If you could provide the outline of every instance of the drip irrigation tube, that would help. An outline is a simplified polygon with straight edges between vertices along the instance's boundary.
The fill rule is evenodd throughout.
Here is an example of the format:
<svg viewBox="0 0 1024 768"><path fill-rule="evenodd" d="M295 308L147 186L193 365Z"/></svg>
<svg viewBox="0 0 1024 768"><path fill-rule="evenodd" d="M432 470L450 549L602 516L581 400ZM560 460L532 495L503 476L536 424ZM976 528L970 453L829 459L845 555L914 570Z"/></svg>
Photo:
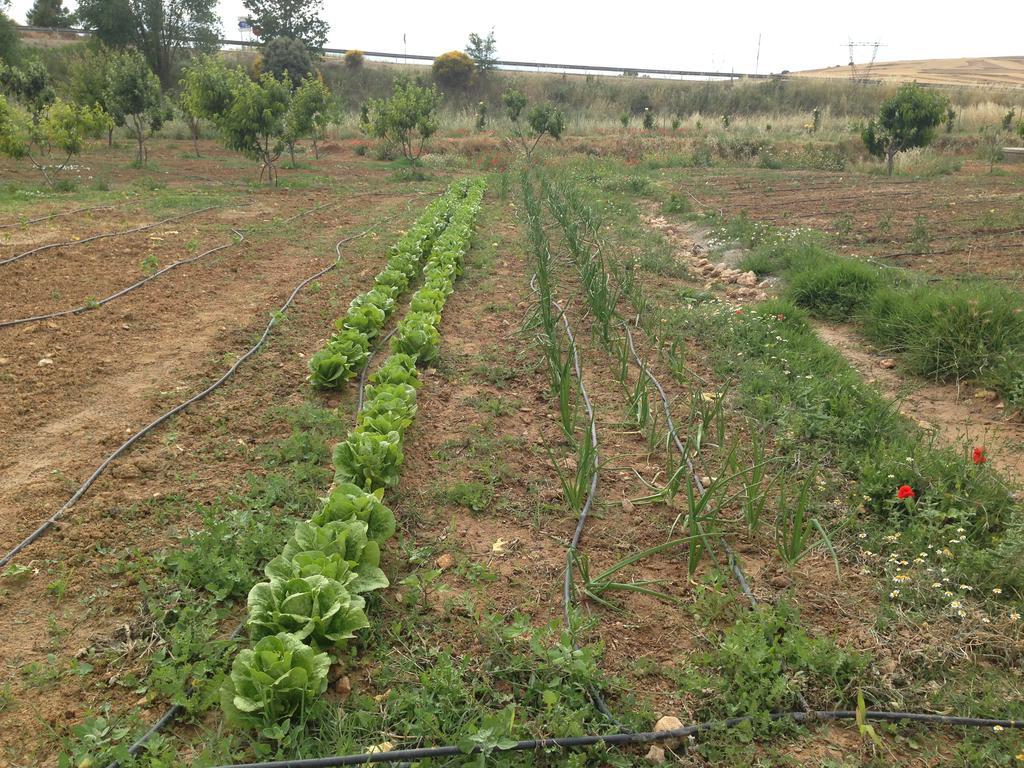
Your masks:
<svg viewBox="0 0 1024 768"><path fill-rule="evenodd" d="M571 615L573 572L575 555L596 496L600 464L596 423L592 402L584 384L578 348L564 309L557 301L549 297L552 305L559 313L559 317L565 330L573 356L573 366L590 425L589 436L594 453L594 464L587 496L579 514L578 521L567 552L567 560L562 592L564 622L567 631L571 631ZM596 709L613 723L621 726L621 722L612 713L597 688L589 685L588 693ZM536 284L536 273L531 277L530 286L534 292L539 294Z"/></svg>
<svg viewBox="0 0 1024 768"><path fill-rule="evenodd" d="M58 212L35 218L21 221L4 223L0 224L0 229L5 229L28 226L32 224L73 215L85 212L99 210L109 210L124 204L128 201L111 205L101 205L85 207L62 212Z"/></svg>
<svg viewBox="0 0 1024 768"><path fill-rule="evenodd" d="M99 234L77 240L71 240L43 245L13 256L0 260L0 266L9 264L38 253L57 248L79 245L98 240L126 235L148 230L168 223L222 207L215 205L193 210L180 214L149 224L118 231Z"/></svg>
<svg viewBox="0 0 1024 768"><path fill-rule="evenodd" d="M183 706L176 704L168 708L162 716L143 734L128 749L129 754L133 756L138 754L150 738L160 732L176 720L184 710ZM362 409L365 383L373 358L387 340L396 332L397 327L383 337L375 348L371 350L361 372L359 381L357 415ZM232 640L241 634L246 624L244 618L235 628L227 639ZM114 761L107 765L106 768L120 768L120 762ZM343 244L339 242L336 248Z"/></svg>
<svg viewBox="0 0 1024 768"><path fill-rule="evenodd" d="M11 327L29 323L52 319L69 315L77 315L97 308L117 299L176 268L199 260L220 251L241 243L245 239L243 231L232 229L239 239L213 248L192 257L174 262L154 273L127 286L104 298L86 305L82 305L45 314L31 316L12 320L0 321L0 328Z"/></svg>
<svg viewBox="0 0 1024 768"><path fill-rule="evenodd" d="M195 256L177 261L142 279L104 298L92 303L50 313L5 321L0 321L0 328L11 327L28 323L42 321L70 315L77 315L97 308L115 300L178 267L192 263L220 251L239 244L245 240L244 230L231 229L239 239L213 248ZM336 206L339 202L328 202L300 212L284 219L282 223L288 223L302 217Z"/></svg>
<svg viewBox="0 0 1024 768"><path fill-rule="evenodd" d="M339 240L335 247L337 256L335 260L297 285L286 300L271 317L258 341L233 364L219 379L197 394L164 413L134 434L106 458L59 510L41 524L27 537L0 558L0 568L10 562L16 555L41 537L83 496L109 465L139 440L162 423L206 397L230 378L244 362L258 352L266 342L279 317L291 306L299 292L310 283L338 267L342 261L341 245L365 236L382 224L398 215L394 214L379 220L361 232Z"/></svg>
<svg viewBox="0 0 1024 768"><path fill-rule="evenodd" d="M735 727L754 720L755 716L742 716L724 720L699 723L672 730L524 740L507 747L495 747L493 753L577 748L600 745L613 746L657 743L689 738L708 731ZM379 763L393 763L434 758L464 756L483 753L480 746L466 752L453 744L439 747L399 750L320 758L247 763L218 766L218 768L328 768ZM867 720L879 722L914 722L955 726L978 727L1024 728L1024 721L961 717L904 712L868 711L863 714ZM790 720L799 723L822 721L855 720L858 712L852 710L771 713L768 717L773 721Z"/></svg>

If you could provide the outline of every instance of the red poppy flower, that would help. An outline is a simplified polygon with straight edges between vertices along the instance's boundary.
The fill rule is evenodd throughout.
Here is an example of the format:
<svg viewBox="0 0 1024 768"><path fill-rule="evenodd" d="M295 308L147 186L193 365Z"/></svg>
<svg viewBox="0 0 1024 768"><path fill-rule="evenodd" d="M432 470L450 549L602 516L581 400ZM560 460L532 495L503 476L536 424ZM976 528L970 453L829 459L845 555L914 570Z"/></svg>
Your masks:
<svg viewBox="0 0 1024 768"><path fill-rule="evenodd" d="M897 499L904 500L908 498L915 498L915 493L911 486L907 485L901 485L897 492Z"/></svg>
<svg viewBox="0 0 1024 768"><path fill-rule="evenodd" d="M985 463L987 459L984 453L984 448L980 446L973 448L972 459L975 465L979 465Z"/></svg>

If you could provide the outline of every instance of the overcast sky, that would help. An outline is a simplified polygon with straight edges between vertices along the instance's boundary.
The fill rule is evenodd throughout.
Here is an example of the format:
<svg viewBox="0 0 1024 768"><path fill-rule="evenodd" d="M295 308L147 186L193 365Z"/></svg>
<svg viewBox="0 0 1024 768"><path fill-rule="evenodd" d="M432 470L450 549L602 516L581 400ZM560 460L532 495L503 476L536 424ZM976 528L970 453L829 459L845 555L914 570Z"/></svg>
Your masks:
<svg viewBox="0 0 1024 768"><path fill-rule="evenodd" d="M847 41L882 41L878 60L896 60L974 56L1024 55L1021 33L1024 7L1019 0L981 0L947 13L939 5L897 0L863 0L841 3L804 0L771 3L746 0L700 4L683 0L630 3L558 2L554 0L518 0L499 4L476 1L434 2L391 0L387 3L325 1L324 16L331 25L328 47L402 52L404 34L408 53L436 55L447 50L464 48L469 32L485 33L494 25L500 59L679 69L774 72L823 67L848 63ZM245 12L241 0L223 0L219 3L225 37L238 38L237 18ZM12 0L12 15L21 23L32 0ZM871 56L870 49L854 49L858 64ZM761 39L759 65L756 61L759 35Z"/></svg>

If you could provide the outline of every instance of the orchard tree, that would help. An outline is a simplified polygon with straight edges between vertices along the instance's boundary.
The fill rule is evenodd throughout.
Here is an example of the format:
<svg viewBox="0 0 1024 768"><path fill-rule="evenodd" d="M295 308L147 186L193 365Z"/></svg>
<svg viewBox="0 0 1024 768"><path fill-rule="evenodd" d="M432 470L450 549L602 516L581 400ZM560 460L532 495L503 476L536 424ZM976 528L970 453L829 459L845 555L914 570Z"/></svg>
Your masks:
<svg viewBox="0 0 1024 768"><path fill-rule="evenodd" d="M5 3L0 2L0 62L7 62L16 61L19 55L20 47L20 40L16 24L4 12L7 6Z"/></svg>
<svg viewBox="0 0 1024 768"><path fill-rule="evenodd" d="M496 68L497 52L493 26L485 39L473 31L469 36L469 42L465 49L465 53L472 58L478 72L485 73Z"/></svg>
<svg viewBox="0 0 1024 768"><path fill-rule="evenodd" d="M20 68L0 63L0 92L19 101L32 115L35 121L39 115L45 107L54 101L55 94L48 71L44 65L38 61L32 60Z"/></svg>
<svg viewBox="0 0 1024 768"><path fill-rule="evenodd" d="M946 116L948 101L946 97L932 90L925 90L915 84L908 84L901 87L897 94L883 103L877 118L870 121L862 133L862 138L869 152L876 157L885 157L889 177L893 174L895 154L911 148L927 146L934 137L936 128Z"/></svg>
<svg viewBox="0 0 1024 768"><path fill-rule="evenodd" d="M307 76L294 91L285 120L285 139L290 153L293 167L295 163L294 148L296 142L307 135L311 137L315 155L319 160L318 137L322 135L332 117L332 105L330 91L320 77Z"/></svg>
<svg viewBox="0 0 1024 768"><path fill-rule="evenodd" d="M319 56L326 42L329 25L321 18L323 14L323 0L244 0L243 4L249 13L259 36L264 40L271 40L277 37L288 37L302 42L308 50Z"/></svg>
<svg viewBox="0 0 1024 768"><path fill-rule="evenodd" d="M126 126L137 143L136 167L144 166L147 158L145 142L151 131L159 129L163 120L163 105L159 79L149 68L143 56L136 50L126 50L113 54L107 74L107 85L105 95L106 107L116 124Z"/></svg>
<svg viewBox="0 0 1024 768"><path fill-rule="evenodd" d="M506 109L506 113L513 127L513 134L528 160L532 157L532 153L543 136L547 135L556 140L560 139L565 127L565 119L563 113L552 105L536 105L526 114L525 127L521 121L523 112L527 105L527 100L521 92L515 89L511 89L503 94L502 99Z"/></svg>
<svg viewBox="0 0 1024 768"><path fill-rule="evenodd" d="M28 158L32 164L43 176L49 186L54 187L54 175L64 169L72 157L81 153L86 139L99 136L108 129L110 117L97 107L81 107L58 99L49 104L35 119L11 104L0 95L0 152L14 158Z"/></svg>
<svg viewBox="0 0 1024 768"><path fill-rule="evenodd" d="M246 78L243 72L237 68L229 68L220 59L213 56L201 56L191 61L185 68L180 85L179 106L189 126L196 156L200 156L198 141L200 121L204 119L216 123L230 108L238 84Z"/></svg>
<svg viewBox="0 0 1024 768"><path fill-rule="evenodd" d="M79 21L85 28L92 30L99 41L111 48L135 47L143 53L150 68L158 76L163 87L168 88L172 86L179 61L186 51L211 52L217 48L221 30L216 0L79 0L76 14Z"/></svg>
<svg viewBox="0 0 1024 768"><path fill-rule="evenodd" d="M475 71L474 61L465 53L458 51L450 51L439 56L433 61L432 70L435 80L444 88L454 90L465 90L472 82Z"/></svg>
<svg viewBox="0 0 1024 768"><path fill-rule="evenodd" d="M438 127L436 112L441 97L434 85L428 88L417 85L406 79L398 79L395 83L391 98L372 100L364 112L365 129L372 136L381 140L387 145L396 145L400 147L404 157L416 165L427 141L436 131Z"/></svg>
<svg viewBox="0 0 1024 768"><path fill-rule="evenodd" d="M36 0L26 14L26 21L30 26L65 28L72 25L72 14L63 7L63 0Z"/></svg>
<svg viewBox="0 0 1024 768"><path fill-rule="evenodd" d="M313 60L311 55L305 44L300 39L284 36L279 36L269 40L264 46L262 52L261 71L270 73L279 80L290 79L292 83L297 83L314 71Z"/></svg>
<svg viewBox="0 0 1024 768"><path fill-rule="evenodd" d="M277 172L275 165L285 147L285 118L291 99L290 85L278 80L268 73L263 73L257 82L247 79L235 81L231 104L217 122L222 137L227 147L261 163L261 181L266 174L268 183L277 184Z"/></svg>
<svg viewBox="0 0 1024 768"><path fill-rule="evenodd" d="M107 75L113 53L100 43L79 48L70 53L67 60L66 92L74 103L83 107L96 107L110 114L106 103L107 91ZM108 146L112 146L112 134L114 125L111 120L108 131Z"/></svg>

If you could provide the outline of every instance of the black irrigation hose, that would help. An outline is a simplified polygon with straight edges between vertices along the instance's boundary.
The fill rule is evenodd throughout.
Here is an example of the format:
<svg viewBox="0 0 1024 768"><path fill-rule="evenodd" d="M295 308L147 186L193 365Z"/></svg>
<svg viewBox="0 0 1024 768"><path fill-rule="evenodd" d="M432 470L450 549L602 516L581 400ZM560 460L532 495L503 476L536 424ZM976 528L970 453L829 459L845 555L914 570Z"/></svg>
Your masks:
<svg viewBox="0 0 1024 768"><path fill-rule="evenodd" d="M110 295L95 302L45 314L4 321L0 321L0 328L11 327L34 322L52 319L64 316L80 314L97 308L117 299L126 294L133 291L154 279L176 268L199 260L212 254L241 243L245 238L241 230L231 230L240 238L213 248L190 258L178 260L161 269Z"/></svg>
<svg viewBox="0 0 1024 768"><path fill-rule="evenodd" d="M525 740L508 747L494 747L493 753L581 748L600 745L611 746L658 743L690 738L704 732L735 727L756 720L755 716L741 716L724 720L699 723L672 730ZM446 757L465 756L483 753L483 748L477 747L465 752L453 744L439 747L399 750L319 758L247 763L221 766L217 768L328 768L376 763L393 763ZM961 717L917 713L878 711L865 711L864 719L880 722L912 722L971 727L1024 728L1024 721ZM858 716L855 710L771 713L767 715L772 721L789 720L799 723L822 721L855 720Z"/></svg>
<svg viewBox="0 0 1024 768"><path fill-rule="evenodd" d="M571 632L571 615L573 571L575 555L596 496L600 464L595 416L592 403L584 383L578 348L564 309L557 301L550 297L551 304L558 310L573 356L573 367L590 424L590 439L594 454L594 464L587 496L579 515L577 524L567 552L567 560L563 586L563 614L566 630ZM588 693L596 709L616 725L622 725L610 710L598 689L591 685L588 689ZM536 284L536 273L531 277L530 286L535 293L539 293Z"/></svg>
<svg viewBox="0 0 1024 768"><path fill-rule="evenodd" d="M52 249L84 244L93 241L126 235L148 230L168 223L215 209L222 206L213 205L183 213L149 224L118 231L98 234L78 240L71 240L43 245L5 259L0 260L0 266L12 263L29 256Z"/></svg>
<svg viewBox="0 0 1024 768"><path fill-rule="evenodd" d="M338 267L342 258L340 249L343 244L365 236L382 224L398 215L394 214L379 220L362 232L342 239L334 246L338 257L327 266L301 282L291 293L288 298L272 316L259 340L246 352L215 382L197 394L166 412L134 434L104 460L63 506L21 542L0 558L0 568L10 562L18 553L41 537L81 498L111 463L124 453L136 442L162 423L206 397L231 377L243 363L259 351L266 342L272 329L280 316L290 307L299 292L310 283Z"/></svg>
<svg viewBox="0 0 1024 768"><path fill-rule="evenodd" d="M0 229L18 228L41 222L73 215L79 213L97 210L109 210L129 202L127 201L111 205L102 205L92 206L74 209L68 211L58 212L36 218L19 221L0 224Z"/></svg>
<svg viewBox="0 0 1024 768"><path fill-rule="evenodd" d="M670 401L666 392L660 382L649 368L643 363L636 350L632 333L627 322L623 321L622 325L625 330L630 351L636 363L655 387L661 399L668 429L674 443L692 476L696 488L701 495L705 494L706 489L690 458L678 436L671 412ZM751 589L735 555L731 548L723 537L720 542L726 555L730 569L746 598L753 606L757 606L757 601Z"/></svg>
<svg viewBox="0 0 1024 768"><path fill-rule="evenodd" d="M183 705L175 704L166 710L162 716L128 748L128 753L133 756L137 755L146 744L148 740L174 722L184 710ZM341 257L340 247L351 240L364 236L382 223L394 217L390 216L376 222L374 227L358 235L342 239L336 243L335 249L338 257L332 266L301 284L293 293L291 299L306 284L339 264ZM371 351L361 373L359 394L360 402L357 412L362 408L363 383L368 371L375 351ZM247 624L243 618L228 636L228 640L233 640L241 634ZM316 207L299 215L303 215L335 204L331 203ZM119 761L112 761L105 768L120 768ZM385 341L396 331L392 330L381 342Z"/></svg>
<svg viewBox="0 0 1024 768"><path fill-rule="evenodd" d="M92 303L50 313L5 321L0 321L0 328L10 327L70 315L77 315L104 305L142 286L152 280L178 267L192 263L220 251L239 244L246 239L243 230L232 229L239 239L213 248L190 258L179 260L128 286L119 290L107 297ZM283 220L284 224L330 207L336 206L339 202L329 202L298 213Z"/></svg>

